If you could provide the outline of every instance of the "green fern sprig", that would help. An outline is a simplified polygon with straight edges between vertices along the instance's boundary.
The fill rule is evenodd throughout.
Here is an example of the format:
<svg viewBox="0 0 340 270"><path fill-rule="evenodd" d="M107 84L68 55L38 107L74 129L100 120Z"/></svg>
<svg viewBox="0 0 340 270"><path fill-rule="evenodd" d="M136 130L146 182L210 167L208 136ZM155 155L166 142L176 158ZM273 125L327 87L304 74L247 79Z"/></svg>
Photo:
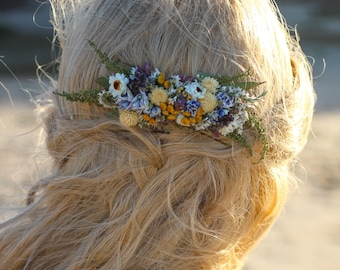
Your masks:
<svg viewBox="0 0 340 270"><path fill-rule="evenodd" d="M236 142L240 144L247 149L250 155L253 156L253 152L251 146L247 140L241 135L236 132L234 132L227 135L227 136Z"/></svg>
<svg viewBox="0 0 340 270"><path fill-rule="evenodd" d="M107 54L102 52L96 45L95 43L89 40L88 42L100 59L107 69L115 73L123 73L127 75L129 74L131 67L131 66L124 64L118 59L112 60L110 60Z"/></svg>
<svg viewBox="0 0 340 270"><path fill-rule="evenodd" d="M265 129L264 128L256 117L252 115L249 115L249 120L252 126L254 127L258 134L261 141L262 141L263 147L260 160L264 159L265 156L269 150L269 145L267 137L265 133Z"/></svg>
<svg viewBox="0 0 340 270"><path fill-rule="evenodd" d="M78 92L69 92L71 93L65 92L54 92L52 93L58 96L65 97L66 100L73 102L82 102L82 103L86 102L95 104L98 106L103 106L99 103L98 98L98 94L103 90L96 89L93 89L89 90L82 90Z"/></svg>

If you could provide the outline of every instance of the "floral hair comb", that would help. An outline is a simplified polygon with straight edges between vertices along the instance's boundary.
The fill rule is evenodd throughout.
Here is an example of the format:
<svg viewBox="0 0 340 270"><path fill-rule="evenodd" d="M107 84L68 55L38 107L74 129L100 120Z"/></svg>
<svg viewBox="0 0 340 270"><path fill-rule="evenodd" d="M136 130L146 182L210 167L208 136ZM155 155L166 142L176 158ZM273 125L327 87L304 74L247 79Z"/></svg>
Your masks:
<svg viewBox="0 0 340 270"><path fill-rule="evenodd" d="M121 124L130 127L147 127L158 131L169 132L173 125L207 133L214 137L225 136L232 138L247 148L252 155L252 150L248 142L242 135L245 126L255 129L264 144L262 158L267 150L267 142L264 130L257 118L253 115L252 110L266 93L264 92L258 96L250 96L247 90L257 87L263 83L242 81L242 79L250 75L250 71L231 78L218 75L213 76L205 73L199 73L194 77L187 77L183 75L174 75L167 77L163 72L156 69L152 70L146 62L143 66L133 66L126 65L117 60L110 60L107 55L99 50L94 43L90 41L91 45L103 63L113 73L108 77L101 77L95 81L104 89L93 89L74 92L54 92L54 94L65 97L68 101L86 102L107 108L113 116L118 116Z"/></svg>

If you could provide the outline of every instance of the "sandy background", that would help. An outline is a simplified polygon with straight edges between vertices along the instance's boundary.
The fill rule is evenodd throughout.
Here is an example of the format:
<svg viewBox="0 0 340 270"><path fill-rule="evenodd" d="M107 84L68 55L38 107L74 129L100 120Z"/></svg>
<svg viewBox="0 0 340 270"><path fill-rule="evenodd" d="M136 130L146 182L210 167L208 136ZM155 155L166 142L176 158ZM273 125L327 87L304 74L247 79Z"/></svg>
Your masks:
<svg viewBox="0 0 340 270"><path fill-rule="evenodd" d="M290 25L297 24L301 34L302 45L311 62L315 62L314 67L315 86L318 96L313 123L313 130L305 150L301 155L301 165L295 170L301 180L296 190L292 195L280 217L269 233L251 254L246 263L245 270L267 270L271 269L280 270L320 270L340 270L340 106L340 16L340 8L331 0L328 9L323 9L314 1L287 1L279 4ZM4 61L18 75L19 83L2 64L0 68L0 206L11 205L23 201L28 186L38 177L45 174L47 169L43 164L48 158L43 147L36 147L42 135L33 113L33 107L27 94L23 89L28 90L34 95L39 92L34 74L25 72L28 66L22 67L23 63L16 61L6 55L10 48L9 45L4 46L0 30L0 56L5 55ZM42 55L38 52L30 51L33 55L28 58L34 67L34 55ZM45 47L49 47L48 38L44 37ZM6 212L0 210L0 216ZM2 17L0 13L0 25ZM12 99L12 105L8 90Z"/></svg>

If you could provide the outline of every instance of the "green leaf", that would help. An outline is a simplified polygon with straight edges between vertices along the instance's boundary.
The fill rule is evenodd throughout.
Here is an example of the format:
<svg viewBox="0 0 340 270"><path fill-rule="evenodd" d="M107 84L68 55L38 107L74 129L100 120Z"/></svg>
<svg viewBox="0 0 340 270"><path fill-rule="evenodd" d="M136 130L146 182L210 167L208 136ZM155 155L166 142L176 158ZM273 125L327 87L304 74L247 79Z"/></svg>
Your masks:
<svg viewBox="0 0 340 270"><path fill-rule="evenodd" d="M96 79L96 83L102 86L106 89L108 89L110 85L108 79L109 78L103 77L99 77L101 78Z"/></svg>
<svg viewBox="0 0 340 270"><path fill-rule="evenodd" d="M245 90L248 90L256 87L264 83L265 82L249 82L243 81L245 82L233 82L233 85L237 87L239 87Z"/></svg>

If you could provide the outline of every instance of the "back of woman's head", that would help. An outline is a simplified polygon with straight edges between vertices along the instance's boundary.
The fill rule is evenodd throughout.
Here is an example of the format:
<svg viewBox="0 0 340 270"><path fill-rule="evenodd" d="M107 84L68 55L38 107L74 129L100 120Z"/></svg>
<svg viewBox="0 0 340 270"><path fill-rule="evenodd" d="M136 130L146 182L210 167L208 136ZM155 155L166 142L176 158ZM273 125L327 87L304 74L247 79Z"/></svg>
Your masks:
<svg viewBox="0 0 340 270"><path fill-rule="evenodd" d="M29 205L25 213L10 221L11 231L5 228L1 236L0 254L3 258L0 264L15 269L25 266L29 269L232 269L240 267L245 255L275 219L281 209L293 177L290 172L292 164L306 142L314 103L314 97L309 66L299 46L278 16L278 12L269 1L257 0L166 0L162 1L140 0L103 0L99 1L81 0L52 0L53 20L62 55L59 60L59 77L56 83L58 91L73 92L96 87L96 78L110 74L88 43L88 39L110 57L134 65L146 63L169 74L195 75L199 70L206 73L234 76L252 68L251 80L265 82L251 91L255 95L268 91L254 112L265 131L266 140L269 146L266 156L259 162L263 148L263 139L251 128L245 128L244 134L251 146L254 155L236 142L227 138L219 140L198 131L175 128L166 133L122 125L119 119L108 115L107 109L87 103L71 102L60 96L54 97L54 108L46 118L47 146L55 162L54 174L38 182L29 195Z"/></svg>

